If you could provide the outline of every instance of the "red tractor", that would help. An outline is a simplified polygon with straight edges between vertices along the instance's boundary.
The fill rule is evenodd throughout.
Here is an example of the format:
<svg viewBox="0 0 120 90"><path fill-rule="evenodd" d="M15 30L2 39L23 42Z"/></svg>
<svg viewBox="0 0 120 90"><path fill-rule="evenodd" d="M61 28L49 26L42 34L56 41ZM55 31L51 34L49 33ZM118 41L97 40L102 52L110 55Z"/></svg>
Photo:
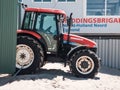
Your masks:
<svg viewBox="0 0 120 90"><path fill-rule="evenodd" d="M96 54L97 49L96 44L95 42L86 38L79 36L71 34L70 33L70 28L72 25L72 15L71 13L70 17L66 17L66 13L62 10L51 9L41 8L25 8L25 12L23 21L22 26L20 30L17 30L17 37L16 56L16 71L17 71L22 68L22 69L20 72L20 74L27 74L35 72L38 68L40 68L48 61L56 62L59 61L63 62L65 66L68 65L69 65L71 71L75 76L80 77L88 78L92 78L97 74L99 69L100 61ZM63 23L65 19L66 19L68 27L68 33L66 33L64 32Z"/></svg>

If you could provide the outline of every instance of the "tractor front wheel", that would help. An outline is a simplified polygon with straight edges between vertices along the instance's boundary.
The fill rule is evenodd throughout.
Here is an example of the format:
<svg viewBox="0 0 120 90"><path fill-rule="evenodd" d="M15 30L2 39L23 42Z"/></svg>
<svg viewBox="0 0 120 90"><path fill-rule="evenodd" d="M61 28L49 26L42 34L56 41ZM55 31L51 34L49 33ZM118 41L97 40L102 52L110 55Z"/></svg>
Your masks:
<svg viewBox="0 0 120 90"><path fill-rule="evenodd" d="M100 63L98 58L95 54L95 53L89 50L83 50L81 51L75 52L71 57L70 59L71 63L70 64L70 68L73 74L78 77L89 78L93 78L98 72Z"/></svg>

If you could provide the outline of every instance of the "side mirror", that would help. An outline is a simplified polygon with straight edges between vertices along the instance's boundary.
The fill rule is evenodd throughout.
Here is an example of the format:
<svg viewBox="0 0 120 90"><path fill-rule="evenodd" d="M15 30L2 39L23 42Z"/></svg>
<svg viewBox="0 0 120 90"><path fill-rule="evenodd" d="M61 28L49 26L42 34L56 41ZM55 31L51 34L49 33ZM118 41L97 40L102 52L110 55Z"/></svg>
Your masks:
<svg viewBox="0 0 120 90"><path fill-rule="evenodd" d="M68 26L72 26L73 25L72 14L71 12L70 17L67 17L67 24Z"/></svg>

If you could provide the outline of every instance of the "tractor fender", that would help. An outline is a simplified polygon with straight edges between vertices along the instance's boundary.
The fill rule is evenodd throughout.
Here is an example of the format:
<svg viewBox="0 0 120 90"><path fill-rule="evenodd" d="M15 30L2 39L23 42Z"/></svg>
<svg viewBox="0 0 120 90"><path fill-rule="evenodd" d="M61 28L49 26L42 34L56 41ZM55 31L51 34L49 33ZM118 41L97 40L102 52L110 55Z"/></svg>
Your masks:
<svg viewBox="0 0 120 90"><path fill-rule="evenodd" d="M70 56L74 53L81 50L84 50L87 49L85 50L89 49L85 46L78 46L73 48L68 52L67 56L67 60L70 60Z"/></svg>
<svg viewBox="0 0 120 90"><path fill-rule="evenodd" d="M33 31L28 30L30 31L26 30L17 30L17 34L27 34L32 35L32 36L37 38L38 39L42 38L41 37L41 35Z"/></svg>

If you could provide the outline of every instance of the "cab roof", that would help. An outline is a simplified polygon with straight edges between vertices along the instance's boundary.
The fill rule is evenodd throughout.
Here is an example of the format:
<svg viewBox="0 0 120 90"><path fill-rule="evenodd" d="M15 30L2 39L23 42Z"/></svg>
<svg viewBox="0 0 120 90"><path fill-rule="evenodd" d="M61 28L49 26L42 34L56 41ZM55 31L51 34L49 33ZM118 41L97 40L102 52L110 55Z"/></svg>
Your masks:
<svg viewBox="0 0 120 90"><path fill-rule="evenodd" d="M61 14L66 16L66 13L62 10L57 9L45 8L25 8L25 11L30 11L37 12L50 13L57 14Z"/></svg>

